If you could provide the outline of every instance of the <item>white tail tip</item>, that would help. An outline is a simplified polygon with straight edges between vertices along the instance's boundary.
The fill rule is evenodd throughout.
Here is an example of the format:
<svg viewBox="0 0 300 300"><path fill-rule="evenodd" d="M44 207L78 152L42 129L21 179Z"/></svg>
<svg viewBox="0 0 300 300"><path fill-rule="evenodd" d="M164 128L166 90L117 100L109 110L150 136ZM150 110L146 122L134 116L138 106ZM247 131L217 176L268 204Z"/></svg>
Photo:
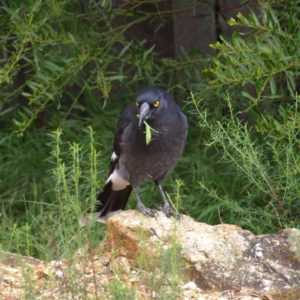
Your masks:
<svg viewBox="0 0 300 300"><path fill-rule="evenodd" d="M106 223L107 220L115 214L120 212L123 210L116 210L118 211L114 211L107 214L105 216L99 217L101 213L102 212L89 213L85 215L80 218L79 223L81 226L85 226L90 225L96 222Z"/></svg>
<svg viewBox="0 0 300 300"><path fill-rule="evenodd" d="M94 213L89 213L85 215L80 218L79 223L82 226L86 226L96 222L98 220L101 213L102 212L96 212Z"/></svg>

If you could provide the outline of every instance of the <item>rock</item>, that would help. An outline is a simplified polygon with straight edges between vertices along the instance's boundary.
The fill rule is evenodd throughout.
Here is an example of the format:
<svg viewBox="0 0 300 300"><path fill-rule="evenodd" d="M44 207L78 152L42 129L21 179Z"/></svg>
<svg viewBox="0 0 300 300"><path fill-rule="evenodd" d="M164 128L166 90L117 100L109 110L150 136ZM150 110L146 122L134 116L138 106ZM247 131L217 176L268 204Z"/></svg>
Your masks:
<svg viewBox="0 0 300 300"><path fill-rule="evenodd" d="M126 257L117 257L111 261L110 266L115 273L119 274L123 274L130 275L128 274L132 271L131 270L130 264Z"/></svg>
<svg viewBox="0 0 300 300"><path fill-rule="evenodd" d="M187 282L189 283L185 283L182 287L183 290L192 290L197 289L197 285L193 282Z"/></svg>
<svg viewBox="0 0 300 300"><path fill-rule="evenodd" d="M105 248L110 251L119 251L119 255L126 257L137 266L139 258L146 252L148 258L161 257L163 252L170 248L175 243L179 244L178 255L186 270L185 275L189 281L194 281L199 289L206 291L219 291L230 290L247 294L253 292L258 296L272 297L278 300L285 299L298 300L300 293L300 231L296 229L287 229L274 234L257 236L237 226L224 224L213 226L197 222L188 216L184 216L178 221L167 217L159 211L156 219L145 217L137 211L122 211L109 219L107 223L108 237Z"/></svg>
<svg viewBox="0 0 300 300"><path fill-rule="evenodd" d="M230 225L211 226L197 222L184 215L180 221L166 218L164 214L158 213L157 219L148 218L136 211L125 211L112 217L107 223L108 238L94 249L85 246L66 259L59 259L48 262L29 257L0 252L0 299L12 300L31 299L114 299L118 297L137 299L218 300L240 299L245 300L300 300L299 252L300 248L299 231L295 229L284 230L274 235L257 236L236 226Z"/></svg>

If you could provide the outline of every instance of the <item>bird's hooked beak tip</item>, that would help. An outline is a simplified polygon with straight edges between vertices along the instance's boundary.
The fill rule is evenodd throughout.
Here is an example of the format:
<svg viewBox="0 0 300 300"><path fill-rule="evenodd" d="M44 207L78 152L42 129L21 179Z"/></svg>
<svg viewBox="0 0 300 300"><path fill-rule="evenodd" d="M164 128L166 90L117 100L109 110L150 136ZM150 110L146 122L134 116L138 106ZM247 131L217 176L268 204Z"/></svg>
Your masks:
<svg viewBox="0 0 300 300"><path fill-rule="evenodd" d="M139 127L140 129L142 125L147 116L149 115L150 111L150 107L148 103L144 102L140 107L140 112L139 123Z"/></svg>
<svg viewBox="0 0 300 300"><path fill-rule="evenodd" d="M144 120L142 120L141 116L139 120L139 125L138 126L140 130L143 123Z"/></svg>

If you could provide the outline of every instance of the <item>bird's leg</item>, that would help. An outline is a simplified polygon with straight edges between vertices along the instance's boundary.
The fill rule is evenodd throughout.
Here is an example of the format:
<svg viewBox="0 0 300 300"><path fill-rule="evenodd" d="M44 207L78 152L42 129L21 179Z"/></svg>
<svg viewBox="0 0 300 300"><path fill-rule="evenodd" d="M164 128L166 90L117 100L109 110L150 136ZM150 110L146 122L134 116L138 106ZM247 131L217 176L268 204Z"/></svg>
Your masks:
<svg viewBox="0 0 300 300"><path fill-rule="evenodd" d="M146 207L142 202L138 191L138 188L134 188L134 190L137 200L137 206L138 210L144 214L149 216L152 217L156 217L157 213L157 211Z"/></svg>
<svg viewBox="0 0 300 300"><path fill-rule="evenodd" d="M164 206L162 208L161 206L157 206L157 209L160 211L164 212L167 217L170 218L172 216L179 220L181 216L181 215L174 212L170 206L170 205L167 199L163 190L160 182L155 182L159 190L164 202Z"/></svg>

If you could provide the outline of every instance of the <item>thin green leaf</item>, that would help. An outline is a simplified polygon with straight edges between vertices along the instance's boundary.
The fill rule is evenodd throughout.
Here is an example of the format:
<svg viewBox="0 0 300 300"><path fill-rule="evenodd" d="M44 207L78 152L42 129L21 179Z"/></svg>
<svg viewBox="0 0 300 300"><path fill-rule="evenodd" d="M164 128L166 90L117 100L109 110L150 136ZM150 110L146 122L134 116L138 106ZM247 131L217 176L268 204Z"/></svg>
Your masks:
<svg viewBox="0 0 300 300"><path fill-rule="evenodd" d="M129 43L121 50L119 55L118 58L122 57L123 55L129 48L132 44L133 41L132 41Z"/></svg>

